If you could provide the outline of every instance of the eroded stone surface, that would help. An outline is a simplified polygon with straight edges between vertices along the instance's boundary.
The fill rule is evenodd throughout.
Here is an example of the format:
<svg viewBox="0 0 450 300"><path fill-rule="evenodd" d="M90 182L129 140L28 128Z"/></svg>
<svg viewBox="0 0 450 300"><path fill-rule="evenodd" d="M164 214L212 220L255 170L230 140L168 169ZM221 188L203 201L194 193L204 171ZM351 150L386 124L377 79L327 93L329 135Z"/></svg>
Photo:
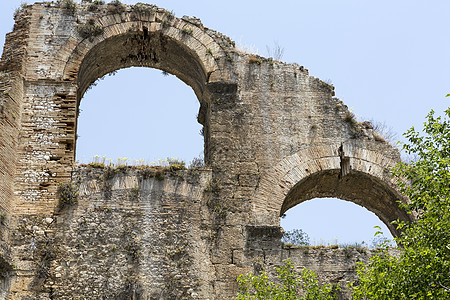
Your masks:
<svg viewBox="0 0 450 300"><path fill-rule="evenodd" d="M279 240L279 217L289 208L314 197L337 197L357 203L376 213L388 226L394 235L398 232L388 223L394 219L411 220L399 207L396 201L406 201L397 191L389 171L399 160L399 153L372 130L369 123L356 123L344 103L334 97L334 88L309 74L305 68L237 51L229 38L204 26L198 19L188 17L178 18L162 8L143 4L131 6L106 4L100 6L83 0L73 11L58 3L48 2L25 6L16 16L14 31L7 35L0 68L0 210L6 221L0 224L0 261L2 265L0 296L9 299L129 299L232 299L237 291L236 278L240 274L265 266L273 273L273 267L289 256L298 267L306 266L318 271L323 280L344 283L354 278L353 261L368 259L366 254L345 255L340 249L306 251L283 248ZM192 87L200 103L198 120L204 127L206 169L196 170L153 170L123 169L108 175L108 170L74 166L78 106L85 91L94 81L112 71L131 66L158 68L173 74ZM69 182L80 192L78 202L61 208L58 198L58 187Z"/></svg>

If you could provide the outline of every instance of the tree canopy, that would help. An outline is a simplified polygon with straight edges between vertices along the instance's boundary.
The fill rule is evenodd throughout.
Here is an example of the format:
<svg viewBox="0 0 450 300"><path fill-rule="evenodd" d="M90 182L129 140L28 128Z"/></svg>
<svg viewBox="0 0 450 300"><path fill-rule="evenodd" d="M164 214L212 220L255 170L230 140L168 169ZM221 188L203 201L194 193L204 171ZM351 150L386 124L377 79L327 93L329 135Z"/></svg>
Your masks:
<svg viewBox="0 0 450 300"><path fill-rule="evenodd" d="M398 181L398 185L402 193L409 198L409 202L400 204L410 213L416 216L417 221L412 223L396 222L402 233L396 240L397 244L402 248L398 257L389 255L386 249L382 250L366 264L361 264L358 270L359 280L353 284L353 293L354 299L450 299L450 121L450 109L447 109L443 117L436 117L434 111L428 113L422 134L412 128L404 134L408 141L403 147L406 153L416 156L411 163L401 163L393 170L393 175Z"/></svg>

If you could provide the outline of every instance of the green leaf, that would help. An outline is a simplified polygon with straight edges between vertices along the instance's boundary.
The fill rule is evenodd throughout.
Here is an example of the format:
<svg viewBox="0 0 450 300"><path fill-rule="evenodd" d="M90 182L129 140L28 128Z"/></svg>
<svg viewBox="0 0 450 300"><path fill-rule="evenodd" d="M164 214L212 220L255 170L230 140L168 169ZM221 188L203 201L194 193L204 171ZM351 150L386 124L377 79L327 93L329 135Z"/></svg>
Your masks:
<svg viewBox="0 0 450 300"><path fill-rule="evenodd" d="M411 223L403 221L391 222L402 234L396 238L397 244L402 245L403 249L395 256L391 256L387 248L383 249L365 264L360 264L357 270L359 286L352 286L352 294L354 299L450 299L450 184L450 109L447 109L443 117L434 117L434 110L427 115L423 133L416 132L414 128L409 129L405 135L409 142L402 147L406 152L417 156L417 160L407 164L402 163L392 170L393 176L398 183L398 189L409 201L399 205L411 214L416 217L416 221Z"/></svg>

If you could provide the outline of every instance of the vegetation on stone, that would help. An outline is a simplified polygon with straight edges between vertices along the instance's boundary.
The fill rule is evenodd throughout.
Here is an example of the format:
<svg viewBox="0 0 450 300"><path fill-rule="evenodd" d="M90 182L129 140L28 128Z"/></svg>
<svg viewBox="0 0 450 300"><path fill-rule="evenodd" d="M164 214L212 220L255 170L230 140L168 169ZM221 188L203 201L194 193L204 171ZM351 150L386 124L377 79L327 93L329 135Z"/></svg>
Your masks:
<svg viewBox="0 0 450 300"><path fill-rule="evenodd" d="M104 30L102 26L98 24L96 24L96 20L95 18L91 18L89 19L88 19L87 23L82 25L79 25L77 29L79 34L82 38L89 38L97 36L102 34Z"/></svg>
<svg viewBox="0 0 450 300"><path fill-rule="evenodd" d="M303 230L299 229L295 229L290 231L286 231L283 235L282 240L282 242L286 244L290 244L296 246L305 246L309 245L310 241L308 234L303 231Z"/></svg>
<svg viewBox="0 0 450 300"><path fill-rule="evenodd" d="M67 207L74 205L78 203L78 191L76 185L71 182L69 183L60 184L58 188L59 200L59 209L61 210Z"/></svg>
<svg viewBox="0 0 450 300"><path fill-rule="evenodd" d="M188 169L195 169L205 167L205 163L203 159L204 158L197 157L195 158L193 158L189 165Z"/></svg>
<svg viewBox="0 0 450 300"><path fill-rule="evenodd" d="M8 214L6 212L2 212L1 214L0 212L0 225L6 225L8 217Z"/></svg>
<svg viewBox="0 0 450 300"><path fill-rule="evenodd" d="M76 9L76 3L72 0L63 0L61 1L60 1L62 8L63 8L67 11L66 12L73 15L75 13Z"/></svg>
<svg viewBox="0 0 450 300"><path fill-rule="evenodd" d="M141 13L154 13L156 11L156 7L152 5L144 3L139 3L141 2L137 3L133 6L133 9Z"/></svg>
<svg viewBox="0 0 450 300"><path fill-rule="evenodd" d="M105 4L105 2L101 0L95 0L88 6L88 10L91 11L95 11L99 9L99 7Z"/></svg>
<svg viewBox="0 0 450 300"><path fill-rule="evenodd" d="M184 26L182 30L182 33L188 35L192 35L193 31L193 29L186 26Z"/></svg>
<svg viewBox="0 0 450 300"><path fill-rule="evenodd" d="M115 0L111 2L109 2L107 8L109 13L115 14L119 14L125 11L126 8L124 4L122 4L119 0Z"/></svg>

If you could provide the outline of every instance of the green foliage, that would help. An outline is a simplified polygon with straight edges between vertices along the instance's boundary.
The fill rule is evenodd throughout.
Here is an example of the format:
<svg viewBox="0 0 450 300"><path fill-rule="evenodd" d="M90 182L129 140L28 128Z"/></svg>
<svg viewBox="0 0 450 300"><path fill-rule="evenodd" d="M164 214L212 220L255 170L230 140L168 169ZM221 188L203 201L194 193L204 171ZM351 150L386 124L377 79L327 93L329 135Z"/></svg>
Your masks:
<svg viewBox="0 0 450 300"><path fill-rule="evenodd" d="M92 18L88 19L87 23L78 26L77 30L80 36L85 39L88 38L94 37L102 34L104 31L103 27L99 24L96 23L96 19L95 18Z"/></svg>
<svg viewBox="0 0 450 300"><path fill-rule="evenodd" d="M148 4L138 2L140 3L136 3L133 7L134 10L139 12L142 13L148 13L150 14L155 13L156 9L155 10L155 6Z"/></svg>
<svg viewBox="0 0 450 300"><path fill-rule="evenodd" d="M227 215L230 210L230 208L226 205L222 204L218 204L213 207L213 213L220 218L224 219Z"/></svg>
<svg viewBox="0 0 450 300"><path fill-rule="evenodd" d="M93 168L98 168L102 169L105 168L105 164L100 162L92 162L87 165L91 166Z"/></svg>
<svg viewBox="0 0 450 300"><path fill-rule="evenodd" d="M0 225L6 225L8 217L7 213L6 212L2 212L1 214L0 212Z"/></svg>
<svg viewBox="0 0 450 300"><path fill-rule="evenodd" d="M396 247L394 241L384 236L383 235L381 231L380 231L378 232L377 232L371 242L371 248L373 249L391 247ZM377 228L378 230L382 229L378 226L375 226L375 228Z"/></svg>
<svg viewBox="0 0 450 300"><path fill-rule="evenodd" d="M104 181L107 181L114 178L116 175L116 168L109 166L104 169L103 178Z"/></svg>
<svg viewBox="0 0 450 300"><path fill-rule="evenodd" d="M185 162L176 158L167 158L168 167L170 171L184 170L186 169Z"/></svg>
<svg viewBox="0 0 450 300"><path fill-rule="evenodd" d="M76 186L71 182L68 183L60 184L58 188L59 202L59 209L61 210L67 207L75 205L78 203L78 190Z"/></svg>
<svg viewBox="0 0 450 300"><path fill-rule="evenodd" d="M189 27L185 26L184 26L182 30L182 33L188 35L192 35L193 33L193 29Z"/></svg>
<svg viewBox="0 0 450 300"><path fill-rule="evenodd" d="M88 6L88 10L91 11L95 11L99 9L99 7L105 4L105 2L101 0L95 0Z"/></svg>
<svg viewBox="0 0 450 300"><path fill-rule="evenodd" d="M131 188L128 194L129 195L129 199L133 201L134 201L138 200L140 195L140 191L139 187L133 187L135 188Z"/></svg>
<svg viewBox="0 0 450 300"><path fill-rule="evenodd" d="M69 14L73 15L75 13L76 9L76 3L72 0L62 0L61 2L60 0L61 6L61 7Z"/></svg>
<svg viewBox="0 0 450 300"><path fill-rule="evenodd" d="M132 170L137 170L139 175L146 179L151 178L155 178L160 181L164 179L166 174L170 176L182 176L178 170L187 170L184 161L174 158L159 159L158 162L152 162L151 165L146 164L146 160L135 160L133 163L131 160L129 165L126 157L118 158L117 163L113 163L111 159L106 159L106 157L101 157L96 155L93 162L86 165L91 168L102 169L103 173L102 178L105 183L118 175L124 174ZM110 189L107 183L104 187L105 195L110 195Z"/></svg>
<svg viewBox="0 0 450 300"><path fill-rule="evenodd" d="M162 17L160 21L161 21L161 26L164 28L166 28L170 26L171 24L171 22L174 18L175 17L173 11L169 11L164 9Z"/></svg>
<svg viewBox="0 0 450 300"><path fill-rule="evenodd" d="M155 173L155 178L159 181L165 180L164 179L164 175L163 171L159 170L158 169Z"/></svg>
<svg viewBox="0 0 450 300"><path fill-rule="evenodd" d="M205 192L211 193L217 195L219 194L221 189L222 189L221 181L218 179L211 179L208 183L207 187L205 188Z"/></svg>
<svg viewBox="0 0 450 300"><path fill-rule="evenodd" d="M169 20L170 20L174 19L175 15L173 11L169 11L164 9L164 16Z"/></svg>
<svg viewBox="0 0 450 300"><path fill-rule="evenodd" d="M107 7L109 12L113 14L119 14L125 11L126 8L124 4L122 4L119 0L115 0L111 2L109 2Z"/></svg>
<svg viewBox="0 0 450 300"><path fill-rule="evenodd" d="M281 240L283 243L288 244L286 243L296 246L305 246L309 245L310 242L309 237L303 230L299 229L293 229L295 230L287 231L285 232Z"/></svg>
<svg viewBox="0 0 450 300"><path fill-rule="evenodd" d="M287 259L283 265L276 268L277 276L277 282L270 281L266 272L264 271L259 275L254 275L250 273L246 275L242 274L237 279L240 291L237 296L237 300L258 299L272 299L283 300L300 299L317 300L336 299L332 286L328 284L320 284L314 272L304 268L299 273L295 272L294 265Z"/></svg>
<svg viewBox="0 0 450 300"><path fill-rule="evenodd" d="M162 27L165 28L169 27L170 25L170 20L168 18L164 18L161 22Z"/></svg>
<svg viewBox="0 0 450 300"><path fill-rule="evenodd" d="M403 250L399 257L390 257L385 249L372 258L367 265L360 265L358 271L359 283L354 285L354 299L450 299L450 159L450 109L446 109L444 117L435 117L433 110L428 114L427 121L424 125L424 135L422 136L412 128L405 134L409 141L403 148L407 154L417 154L418 160L409 164L401 163L394 169L394 175L398 180L398 185L402 193L408 197L411 202L400 205L417 217L417 221L412 223L397 222L399 228L402 232L401 236L396 238L397 244L402 246Z"/></svg>

